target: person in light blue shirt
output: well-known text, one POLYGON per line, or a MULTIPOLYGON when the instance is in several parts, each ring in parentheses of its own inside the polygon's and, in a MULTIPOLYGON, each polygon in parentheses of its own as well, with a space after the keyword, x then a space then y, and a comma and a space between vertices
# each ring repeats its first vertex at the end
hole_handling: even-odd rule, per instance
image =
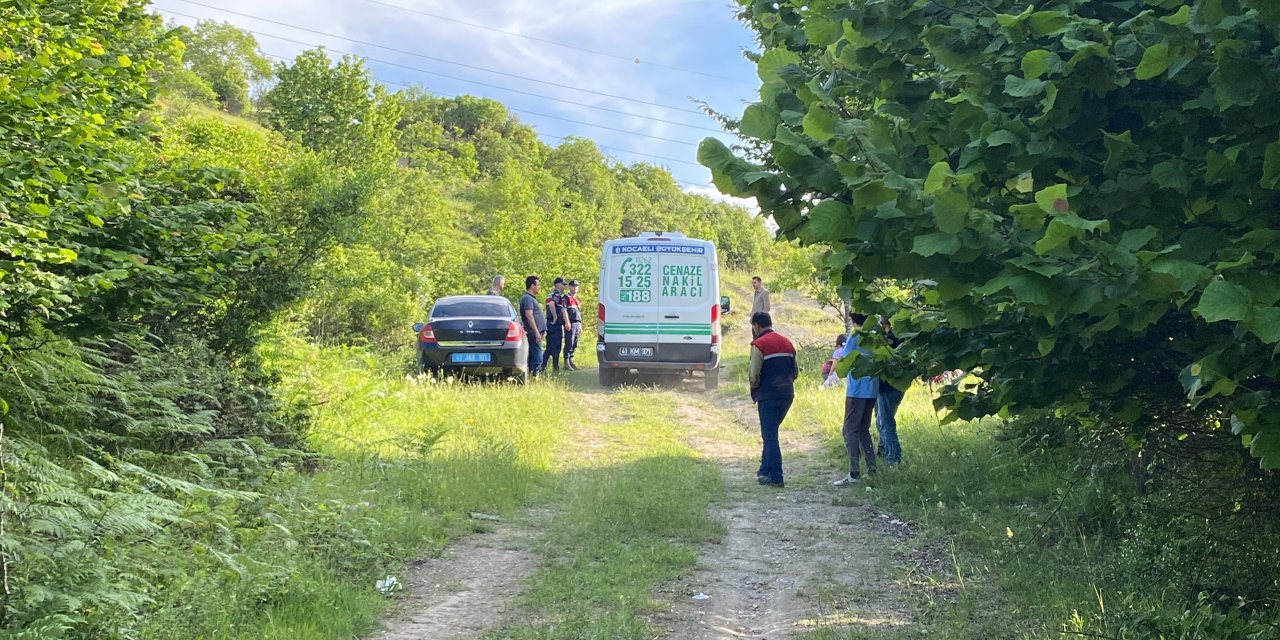
MULTIPOLYGON (((868 474, 874 474, 876 470, 875 454, 870 433, 871 417, 879 395, 879 380, 873 376, 855 377, 851 371, 847 378, 845 410, 842 435, 850 461, 849 474, 833 483, 836 487, 857 484, 861 478, 859 459, 860 455, 865 459, 868 474)), ((855 328, 836 359, 841 359, 853 353, 860 357, 870 357, 870 351, 859 346, 858 332, 867 318, 866 314, 852 313, 851 318, 855 328)))

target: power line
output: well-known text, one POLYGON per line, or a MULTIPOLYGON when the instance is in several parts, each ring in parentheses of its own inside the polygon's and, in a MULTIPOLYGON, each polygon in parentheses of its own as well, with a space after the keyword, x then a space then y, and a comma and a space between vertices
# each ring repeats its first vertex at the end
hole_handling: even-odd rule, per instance
MULTIPOLYGON (((502 86, 450 75, 385 60, 374 58, 336 49, 327 49, 337 54, 358 56, 372 62, 462 82, 571 105, 589 108, 611 113, 694 129, 722 134, 722 130, 614 109, 607 107, 557 98, 502 86)), ((247 29, 243 29, 245 32, 311 48, 322 46, 321 45, 293 39, 269 33, 247 29)), ((169 14, 199 21, 204 18, 174 11, 168 11, 169 14)))
MULTIPOLYGON (((693 166, 702 167, 698 163, 685 160, 676 159, 627 149, 612 147, 596 144, 598 149, 633 154, 665 161, 693 166)), ((560 136, 539 132, 538 135, 563 141, 572 136, 560 136)), ((703 186, 711 186, 709 185, 700 185, 703 186)))
POLYGON ((625 101, 689 113, 702 114, 699 110, 676 107, 659 103, 543 80, 435 57, 419 53, 336 35, 312 29, 231 10, 191 0, 176 0, 184 3, 302 31, 367 46, 465 68, 537 83, 625 101))
MULTIPOLYGON (((674 139, 593 123, 575 120, 559 116, 531 111, 504 105, 507 110, 532 116, 548 118, 585 126, 593 127, 634 136, 642 137, 696 148, 696 143, 674 139)), ((406 88, 421 87, 421 85, 383 79, 374 77, 375 80, 384 84, 397 86, 406 88)), ((286 57, 269 54, 263 54, 269 57, 288 61, 286 57)), ((452 98, 457 96, 436 93, 436 95, 452 98)))
POLYGON ((643 64, 700 76, 744 83, 750 83, 745 80, 672 65, 645 61, 635 58, 537 37, 529 35, 465 21, 445 16, 438 15, 408 7, 396 5, 378 0, 362 0, 368 3, 412 13, 435 19, 463 25, 470 27, 570 49, 637 64, 643 64))
MULTIPOLYGON (((702 167, 698 163, 627 149, 601 145, 591 141, 599 149, 633 154, 665 161, 693 166, 702 167)), ((385 84, 409 88, 421 85, 413 85, 374 77, 375 81, 385 84)), ((534 125, 528 124, 537 135, 563 141, 570 136, 560 136, 538 131, 534 125)), ((429 93, 437 97, 453 99, 456 95, 431 90, 421 87, 429 93)), ((672 179, 679 183, 696 186, 715 188, 713 185, 679 180, 673 174, 672 179)), ((611 130, 632 135, 647 137, 653 137, 646 134, 610 128, 611 130)), ((290 61, 288 57, 267 53, 263 56, 283 61, 290 61)), ((545 116, 587 126, 602 126, 570 120, 553 116, 545 116)), ((691 146, 697 146, 692 143, 656 138, 660 140, 691 146)), ((532 115, 544 115, 528 112, 503 105, 509 111, 528 113, 532 115)))

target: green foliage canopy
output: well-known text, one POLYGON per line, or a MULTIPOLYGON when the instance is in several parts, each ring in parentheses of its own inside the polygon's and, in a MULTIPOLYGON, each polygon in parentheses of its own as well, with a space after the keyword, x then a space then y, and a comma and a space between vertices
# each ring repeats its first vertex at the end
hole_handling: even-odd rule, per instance
POLYGON ((1089 420, 1130 425, 1135 434, 1163 425, 1193 423, 1235 430, 1266 467, 1280 467, 1280 279, 1276 274, 1280 242, 1280 109, 1280 11, 1263 0, 1052 1, 1034 6, 1010 0, 913 2, 741 1, 743 18, 760 34, 760 101, 747 107, 739 130, 767 150, 759 163, 740 158, 712 138, 703 142, 699 155, 725 193, 756 197, 788 237, 831 247, 824 266, 867 307, 871 282, 880 278, 937 282, 907 308, 881 303, 903 331, 917 332, 913 354, 931 371, 960 367, 977 372, 982 384, 946 397, 954 416, 963 418, 1049 407, 1089 420))

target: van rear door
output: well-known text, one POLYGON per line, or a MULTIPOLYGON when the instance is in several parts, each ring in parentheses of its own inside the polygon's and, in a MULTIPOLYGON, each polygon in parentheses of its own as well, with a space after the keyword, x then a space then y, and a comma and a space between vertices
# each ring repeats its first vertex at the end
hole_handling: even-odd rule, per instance
POLYGON ((606 347, 605 359, 612 362, 631 362, 638 366, 657 361, 659 316, 655 275, 658 268, 658 258, 643 245, 618 244, 608 248, 603 277, 608 279, 609 304, 603 327, 606 347))
POLYGON ((714 285, 716 274, 711 264, 715 257, 703 245, 674 245, 659 256, 656 280, 659 318, 658 337, 659 347, 658 360, 667 363, 708 363, 712 361, 712 308, 718 306, 718 291, 714 285))

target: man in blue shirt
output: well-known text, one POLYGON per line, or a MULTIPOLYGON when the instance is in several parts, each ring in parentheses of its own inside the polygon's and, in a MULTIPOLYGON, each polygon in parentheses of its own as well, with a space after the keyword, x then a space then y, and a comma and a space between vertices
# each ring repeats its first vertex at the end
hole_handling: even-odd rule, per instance
MULTIPOLYGON (((859 461, 860 454, 865 460, 868 474, 874 474, 876 470, 875 454, 870 433, 871 418, 879 393, 879 380, 873 376, 855 377, 851 371, 847 377, 845 411, 842 434, 850 462, 850 472, 843 478, 832 483, 837 486, 848 486, 860 482, 861 475, 859 461)), ((855 329, 838 355, 838 360, 856 352, 856 357, 870 357, 870 351, 859 346, 858 332, 868 316, 854 312, 851 316, 855 329)))

